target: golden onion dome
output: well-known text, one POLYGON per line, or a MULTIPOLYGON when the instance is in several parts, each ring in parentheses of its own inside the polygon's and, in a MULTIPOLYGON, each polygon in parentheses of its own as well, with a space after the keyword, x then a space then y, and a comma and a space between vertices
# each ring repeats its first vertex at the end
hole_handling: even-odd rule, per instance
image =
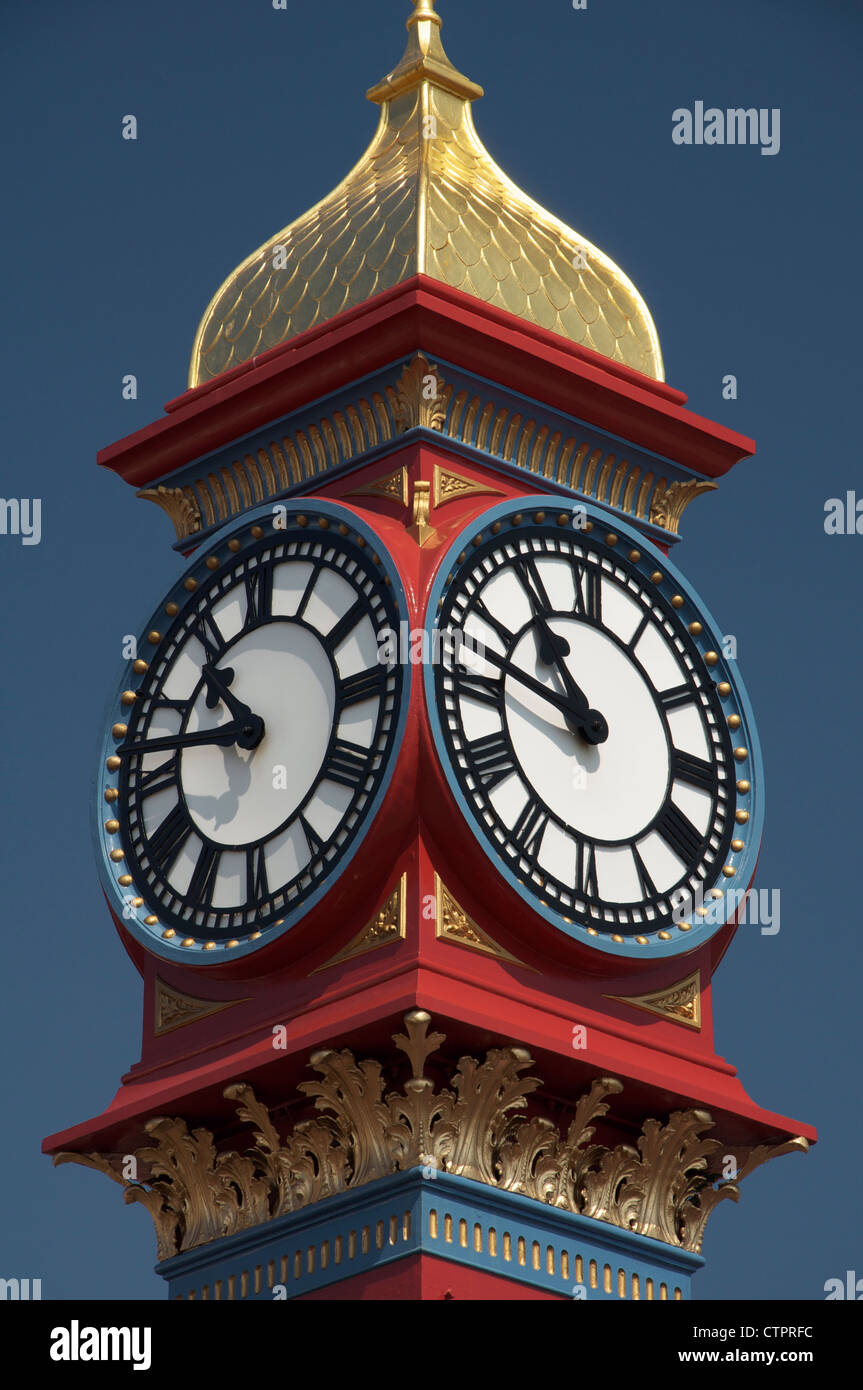
POLYGON ((198 328, 192 353, 188 385, 196 386, 420 273, 662 381, 661 347, 649 310, 631 281, 607 256, 521 191, 495 163, 477 137, 470 105, 484 90, 457 71, 443 51, 434 0, 413 0, 406 51, 398 66, 366 95, 382 109, 372 144, 344 180, 321 202, 268 240, 233 271, 211 301, 198 328))

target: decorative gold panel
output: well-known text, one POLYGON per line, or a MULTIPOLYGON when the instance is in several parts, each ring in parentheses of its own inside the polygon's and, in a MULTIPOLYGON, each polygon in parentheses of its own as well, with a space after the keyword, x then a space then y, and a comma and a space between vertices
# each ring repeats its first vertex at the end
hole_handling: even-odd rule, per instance
POLYGON ((186 994, 166 984, 158 975, 155 982, 154 1011, 154 1035, 158 1036, 195 1022, 246 1001, 242 1000, 216 1001, 201 999, 186 994))
POLYGON ((382 906, 369 923, 338 952, 310 973, 316 973, 405 937, 407 875, 403 874, 395 889, 389 894, 382 906))
POLYGON ((122 1177, 123 1154, 57 1153, 54 1165, 73 1162, 99 1170, 125 1188, 125 1201, 143 1203, 154 1219, 160 1260, 402 1170, 428 1165, 692 1251, 700 1252, 707 1218, 720 1200, 739 1198, 739 1181, 773 1156, 809 1150, 804 1138, 740 1149, 704 1135, 715 1123, 702 1108, 673 1112, 665 1122, 647 1118, 636 1141, 611 1148, 592 1143, 596 1122, 609 1112, 608 1098, 621 1093, 623 1083, 612 1077, 598 1077, 575 1103, 565 1136, 545 1115, 520 1115, 541 1082, 524 1074, 533 1064, 529 1053, 518 1045, 490 1049, 483 1062, 463 1056, 451 1071, 450 1086, 439 1090, 424 1074, 426 1061, 445 1041, 444 1034, 429 1033, 430 1015, 415 1008, 405 1015, 405 1033, 393 1036, 394 1046, 410 1060, 412 1077, 400 1088, 388 1089, 381 1063, 371 1060, 357 1061, 351 1051, 318 1050, 309 1059, 320 1079, 299 1085, 319 1117, 302 1120, 284 1134, 247 1083, 230 1084, 223 1094, 236 1105, 237 1119, 253 1131, 238 1149, 217 1147, 212 1131, 202 1127, 190 1131, 182 1118, 155 1117, 144 1125, 153 1143, 137 1152, 141 1182, 122 1177), (722 1171, 730 1155, 737 1166, 736 1181, 724 1180, 722 1171))
POLYGON ((606 995, 606 997, 660 1016, 695 1030, 701 1030, 701 990, 700 969, 696 971, 669 987, 635 996, 606 995))
POLYGON ((647 306, 630 280, 605 254, 519 189, 491 158, 475 131, 470 105, 483 91, 457 71, 445 54, 439 36, 441 21, 428 0, 416 0, 406 52, 395 70, 367 93, 381 108, 378 130, 364 155, 331 194, 263 244, 231 273, 208 306, 195 337, 189 375, 190 387, 206 381, 420 273, 660 380, 664 370, 657 333, 647 306))
MULTIPOLYGON (((432 488, 433 506, 436 508, 448 502, 477 494, 504 495, 501 490, 494 487, 490 484, 476 481, 461 474, 450 468, 444 468, 435 463, 433 471, 433 481, 432 488)), ((493 403, 489 402, 483 414, 490 418, 494 411, 493 403)))
POLYGON ((365 496, 379 496, 398 503, 406 507, 408 503, 408 475, 406 467, 401 467, 353 490, 349 495, 354 497, 365 496))
POLYGON ((533 967, 526 965, 502 947, 471 918, 445 886, 439 875, 435 871, 435 903, 436 907, 435 924, 437 938, 462 946, 533 971, 533 967))

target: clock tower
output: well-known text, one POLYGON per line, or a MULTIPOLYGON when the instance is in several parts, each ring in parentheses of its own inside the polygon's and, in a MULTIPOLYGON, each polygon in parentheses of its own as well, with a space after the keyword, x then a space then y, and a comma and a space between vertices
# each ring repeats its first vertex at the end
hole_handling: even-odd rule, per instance
POLYGON ((763 773, 753 710, 707 603, 689 584, 677 550, 685 509, 755 449, 753 442, 687 410, 684 394, 666 384, 653 318, 634 285, 606 255, 523 193, 490 158, 473 126, 472 105, 483 93, 446 58, 433 0, 414 0, 404 58, 368 95, 381 114, 370 148, 331 194, 243 261, 212 298, 194 340, 188 389, 153 423, 98 457, 170 518, 187 569, 137 620, 138 654, 115 678, 93 809, 96 856, 109 911, 144 987, 142 1052, 105 1112, 45 1140, 45 1152, 101 1170, 154 1218, 160 1269, 173 1299, 686 1299, 711 1211, 771 1156, 808 1149, 814 1130, 756 1105, 714 1045, 711 982, 745 914, 764 822, 763 773))

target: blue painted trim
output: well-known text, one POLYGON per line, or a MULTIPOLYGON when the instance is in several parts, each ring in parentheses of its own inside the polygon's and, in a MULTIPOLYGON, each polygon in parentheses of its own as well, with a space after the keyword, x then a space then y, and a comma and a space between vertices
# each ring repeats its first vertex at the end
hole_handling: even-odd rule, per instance
MULTIPOLYGON (((110 728, 119 717, 119 694, 138 679, 130 674, 130 665, 124 662, 122 674, 106 707, 91 822, 94 851, 102 883, 110 902, 133 937, 160 958, 179 964, 202 966, 221 964, 255 953, 283 935, 321 901, 353 861, 387 794, 401 745, 409 707, 413 672, 410 664, 403 665, 401 706, 394 714, 395 727, 389 765, 376 794, 364 813, 364 824, 331 873, 293 912, 286 912, 281 927, 269 926, 259 940, 241 942, 226 955, 223 950, 205 951, 202 946, 187 949, 161 938, 161 925, 151 929, 142 920, 152 911, 146 902, 128 917, 123 917, 126 901, 138 887, 121 888, 116 879, 127 870, 124 864, 115 865, 109 856, 111 848, 122 848, 120 835, 107 836, 103 823, 111 814, 111 806, 104 801, 104 790, 112 784, 116 775, 106 770, 106 758, 115 750, 110 728)), ((207 546, 196 553, 188 569, 179 577, 146 624, 141 626, 140 648, 144 650, 146 631, 163 626, 165 603, 177 602, 181 609, 190 597, 183 584, 187 576, 197 577, 201 583, 213 581, 213 572, 206 568, 206 557, 233 536, 242 533, 247 536, 251 525, 273 519, 273 508, 268 502, 237 516, 210 537, 207 546)), ((336 503, 315 499, 315 513, 349 525, 379 557, 382 568, 389 577, 398 615, 406 618, 409 610, 399 571, 378 534, 363 521, 336 503)))
MULTIPOLYGON (((742 892, 754 874, 763 831, 764 809, 763 761, 751 705, 735 664, 721 655, 723 631, 677 567, 638 530, 615 515, 614 531, 643 553, 639 567, 648 573, 658 566, 686 601, 678 613, 683 622, 700 621, 704 629, 695 641, 700 651, 716 650, 720 657, 711 677, 717 681, 728 680, 733 692, 722 705, 726 715, 739 713, 742 723, 731 739, 750 750, 745 770, 734 762, 730 770, 736 780, 738 771, 752 786, 745 803, 751 817, 745 828, 745 850, 728 855, 737 871, 732 883, 720 873, 704 887, 705 900, 713 889, 742 892)), ((690 932, 674 931, 671 941, 662 941, 646 925, 640 934, 648 937, 648 945, 640 945, 631 940, 615 943, 609 935, 589 935, 586 924, 565 921, 562 914, 541 904, 540 900, 521 883, 502 858, 494 856, 472 808, 463 793, 445 752, 446 744, 435 693, 435 666, 428 662, 424 671, 426 702, 438 760, 453 797, 477 842, 482 846, 495 870, 531 909, 569 937, 605 954, 643 960, 663 959, 689 953, 711 939, 726 922, 694 917, 690 932)), ((426 609, 426 629, 429 634, 429 650, 436 650, 433 641, 439 602, 459 556, 473 536, 517 512, 549 507, 547 495, 538 494, 500 503, 472 520, 441 559, 426 609)), ((572 504, 585 508, 589 520, 607 524, 607 516, 591 500, 572 504)))
POLYGON ((234 1276, 236 1297, 240 1296, 242 1273, 248 1276, 248 1300, 273 1300, 272 1286, 281 1284, 288 1299, 384 1266, 416 1253, 428 1254, 564 1296, 576 1297, 576 1256, 581 1258, 584 1273, 578 1297, 617 1301, 619 1270, 624 1272, 627 1299, 632 1298, 633 1274, 638 1275, 640 1299, 646 1299, 646 1280, 653 1279, 656 1300, 664 1283, 672 1300, 675 1288, 688 1298, 690 1277, 704 1264, 703 1257, 593 1219, 569 1213, 524 1196, 441 1171, 415 1168, 377 1181, 162 1262, 155 1270, 170 1283, 170 1297, 200 1296, 205 1283, 212 1299, 216 1280, 222 1280, 222 1298, 227 1298, 228 1278, 234 1276), (610 1267, 611 1292, 603 1288, 605 1265, 610 1267), (596 1262, 595 1287, 590 1287, 590 1261, 596 1262), (349 1232, 355 1232, 355 1254, 350 1258, 349 1232), (256 1266, 260 1271, 260 1292, 254 1292, 256 1266), (368 1231, 367 1252, 362 1251, 363 1227, 368 1231), (327 1265, 320 1267, 323 1246, 327 1246, 327 1265), (495 1231, 495 1254, 491 1253, 490 1230, 495 1231), (534 1267, 534 1245, 538 1246, 538 1269, 534 1267), (335 1259, 339 1238, 341 1242, 341 1261, 335 1259), (268 1278, 269 1262, 273 1262, 272 1285, 268 1278))

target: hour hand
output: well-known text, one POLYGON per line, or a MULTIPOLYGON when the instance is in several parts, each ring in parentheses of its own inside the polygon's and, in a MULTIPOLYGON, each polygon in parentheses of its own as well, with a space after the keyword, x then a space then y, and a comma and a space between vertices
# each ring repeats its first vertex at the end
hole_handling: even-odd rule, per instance
POLYGON ((251 715, 250 707, 237 699, 228 688, 234 678, 234 669, 216 670, 210 663, 205 663, 201 669, 207 687, 206 704, 211 710, 221 700, 236 721, 246 719, 251 715))

